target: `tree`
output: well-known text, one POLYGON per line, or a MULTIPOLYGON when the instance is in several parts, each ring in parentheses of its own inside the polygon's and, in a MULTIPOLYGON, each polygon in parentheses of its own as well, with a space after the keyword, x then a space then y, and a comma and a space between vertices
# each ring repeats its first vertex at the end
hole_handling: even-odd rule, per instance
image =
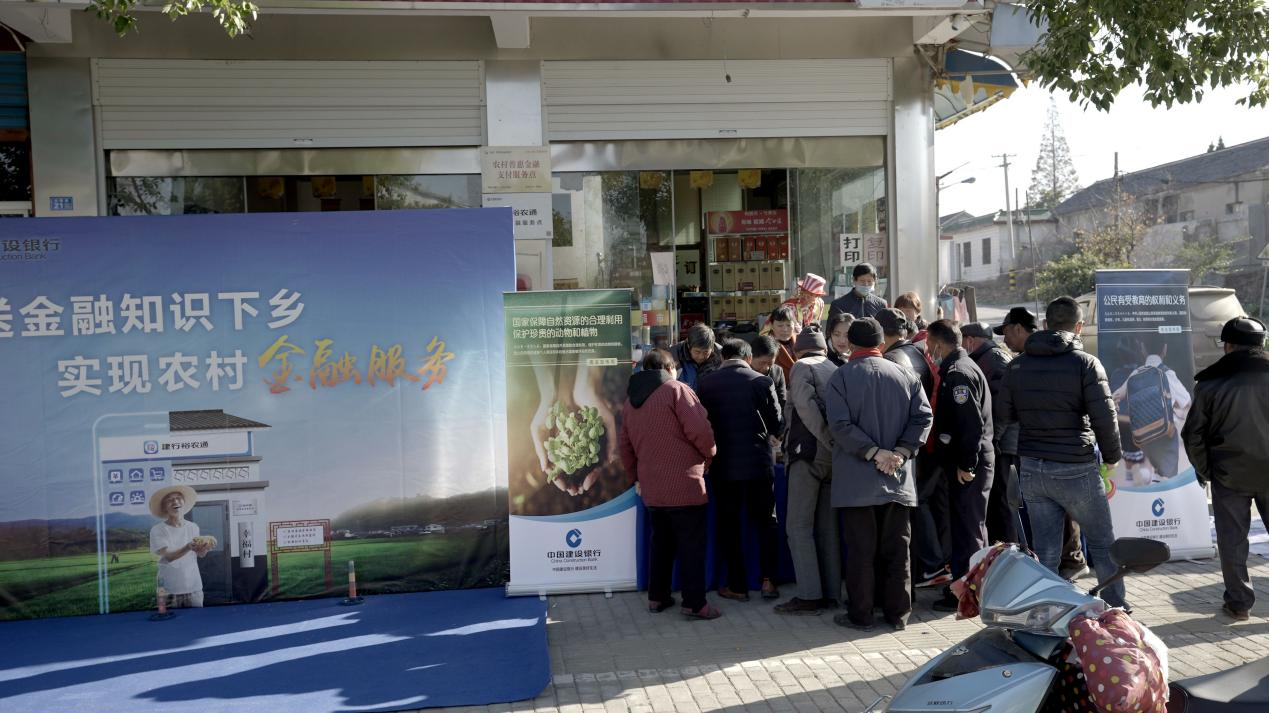
POLYGON ((1234 252, 1229 245, 1222 243, 1218 236, 1212 236, 1208 238, 1186 241, 1174 259, 1174 267, 1190 269, 1190 285, 1202 284, 1211 273, 1227 269, 1231 264, 1234 252))
POLYGON ((1100 269, 1118 269, 1134 267, 1134 256, 1142 245, 1149 229, 1157 221, 1140 210, 1132 196, 1118 192, 1098 217, 1098 227, 1077 237, 1074 253, 1052 261, 1039 270, 1036 275, 1036 286, 1032 296, 1044 300, 1048 300, 1065 295, 1078 296, 1092 290, 1095 285, 1096 271, 1100 269))
POLYGON ((1088 252, 1078 251, 1052 261, 1036 273, 1036 285, 1031 296, 1046 302, 1061 296, 1070 296, 1077 297, 1094 289, 1096 280, 1096 271, 1100 269, 1108 269, 1128 266, 1121 263, 1104 261, 1088 252))
POLYGON ((1027 192, 1028 207, 1053 209, 1078 189, 1078 177, 1072 161, 1069 147, 1060 125, 1056 103, 1051 97, 1046 126, 1041 141, 1040 151, 1032 175, 1031 185, 1027 192))
MULTIPOLYGON (((173 20, 190 14, 209 11, 229 36, 234 37, 249 32, 251 22, 257 18, 259 7, 249 0, 168 0, 161 11, 173 20)), ((89 7, 98 17, 111 23, 120 37, 138 29, 138 21, 134 11, 140 0, 91 0, 89 7)))
POLYGON ((1071 99, 1107 111, 1120 91, 1133 84, 1144 84, 1146 100, 1154 107, 1201 100, 1205 89, 1250 83, 1250 92, 1238 102, 1252 106, 1269 105, 1269 10, 1263 0, 1128 2, 1121 0, 1031 0, 1025 5, 1033 22, 1047 23, 1048 32, 1039 45, 1021 56, 1028 73, 1047 89, 1065 91, 1071 99))

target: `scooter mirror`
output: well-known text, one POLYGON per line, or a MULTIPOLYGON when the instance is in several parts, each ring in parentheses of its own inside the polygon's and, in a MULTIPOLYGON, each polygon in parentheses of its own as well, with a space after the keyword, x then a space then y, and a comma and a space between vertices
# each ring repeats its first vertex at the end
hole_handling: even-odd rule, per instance
POLYGON ((1136 573, 1144 573, 1169 560, 1171 555, 1170 548, 1166 543, 1146 538, 1130 538, 1118 538, 1112 545, 1110 551, 1110 557, 1113 563, 1119 568, 1136 573))

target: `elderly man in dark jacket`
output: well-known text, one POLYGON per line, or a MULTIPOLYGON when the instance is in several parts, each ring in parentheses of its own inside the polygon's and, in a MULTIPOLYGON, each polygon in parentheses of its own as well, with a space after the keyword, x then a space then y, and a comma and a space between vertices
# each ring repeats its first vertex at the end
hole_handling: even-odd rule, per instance
POLYGON ((774 518, 773 467, 774 463, 771 439, 780 433, 781 413, 772 380, 751 369, 752 349, 744 340, 730 339, 723 343, 721 367, 701 380, 698 393, 709 415, 718 450, 709 474, 709 483, 716 503, 716 546, 726 566, 726 585, 719 589, 719 595, 726 599, 748 601, 749 583, 742 542, 741 514, 744 510, 758 535, 762 597, 769 599, 780 597, 775 584, 777 527, 774 518))
POLYGON ((828 387, 827 414, 834 442, 832 498, 833 506, 842 509, 842 534, 849 546, 846 580, 849 602, 848 611, 833 619, 839 625, 865 629, 873 627, 874 603, 879 599, 886 621, 897 630, 904 629, 911 610, 909 553, 912 509, 918 504, 911 460, 927 438, 932 418, 930 407, 916 375, 881 357, 882 329, 876 319, 866 318, 854 322, 849 329, 850 361, 835 372, 828 387))
POLYGON ((693 618, 714 619, 721 614, 706 601, 705 566, 706 549, 707 493, 703 474, 715 452, 713 433, 705 409, 689 387, 676 379, 677 364, 666 350, 654 349, 643 359, 642 370, 630 378, 619 438, 620 454, 627 473, 632 477, 648 511, 652 527, 648 609, 656 614, 676 604, 671 595, 672 573, 677 558, 683 596, 683 613, 693 618))
POLYGON ((1025 544, 1025 536, 1020 517, 1021 495, 1017 484, 1015 457, 1017 445, 1017 427, 1005 425, 1007 420, 1001 410, 1004 405, 1001 393, 1008 364, 1014 356, 994 340, 991 327, 981 322, 970 322, 961 327, 964 348, 980 369, 987 381, 992 399, 992 418, 994 427, 992 438, 995 462, 995 469, 986 520, 989 542, 1010 542, 1025 544))
MULTIPOLYGON (((1110 512, 1094 446, 1099 448, 1103 462, 1111 467, 1122 458, 1115 404, 1101 362, 1082 351, 1083 312, 1074 299, 1065 296, 1050 303, 1046 313, 1048 330, 1036 332, 1027 339, 1024 354, 1009 363, 1002 411, 1008 421, 1020 424, 1018 451, 1021 458, 1020 482, 1032 529, 1033 547, 1043 564, 1055 572, 1059 570, 1063 538, 1064 514, 1068 513, 1080 525, 1087 540, 1092 563, 1102 583, 1117 572, 1108 554, 1115 537, 1110 512)), ((1123 583, 1115 583, 1101 593, 1108 604, 1127 608, 1123 583)))
MULTIPOLYGON (((950 320, 939 320, 928 326, 927 349, 940 366, 939 407, 935 413, 931 438, 942 476, 948 484, 952 546, 950 556, 952 578, 958 579, 968 574, 970 556, 987 545, 986 513, 994 476, 992 401, 986 377, 962 347, 961 331, 950 320)), ((933 605, 937 611, 957 611, 960 600, 945 588, 944 597, 933 605)))
POLYGON ((1185 448, 1200 481, 1211 484, 1217 541, 1225 586, 1223 613, 1236 620, 1247 620, 1255 598, 1246 567, 1249 547, 1250 508, 1253 501, 1262 518, 1269 517, 1269 424, 1264 416, 1269 413, 1269 358, 1265 353, 1266 326, 1262 321, 1241 316, 1226 323, 1221 334, 1225 356, 1211 366, 1197 374, 1194 401, 1182 432, 1185 448))
POLYGON ((670 353, 679 365, 678 380, 685 383, 694 390, 698 390, 701 377, 717 369, 723 363, 720 351, 716 344, 714 330, 707 325, 697 323, 689 329, 687 339, 673 346, 670 353))

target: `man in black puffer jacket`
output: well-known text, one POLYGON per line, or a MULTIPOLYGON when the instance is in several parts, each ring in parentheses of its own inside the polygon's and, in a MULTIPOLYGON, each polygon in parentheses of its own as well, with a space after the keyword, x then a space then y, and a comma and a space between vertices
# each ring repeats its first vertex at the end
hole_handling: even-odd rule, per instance
MULTIPOLYGON (((1074 299, 1065 296, 1050 303, 1046 313, 1048 330, 1036 332, 1026 342, 1024 353, 1008 365, 1001 412, 1008 421, 1020 424, 1018 448, 1021 488, 1032 528, 1033 547, 1043 564, 1055 572, 1059 570, 1063 537, 1063 521, 1067 513, 1081 526, 1098 579, 1104 582, 1117 572, 1108 554, 1115 535, 1094 445, 1100 450, 1103 463, 1113 466, 1122 458, 1116 409, 1104 369, 1097 358, 1083 352, 1079 336, 1083 328, 1083 312, 1074 299)), ((1115 583, 1101 594, 1110 605, 1126 607, 1123 583, 1115 583)))

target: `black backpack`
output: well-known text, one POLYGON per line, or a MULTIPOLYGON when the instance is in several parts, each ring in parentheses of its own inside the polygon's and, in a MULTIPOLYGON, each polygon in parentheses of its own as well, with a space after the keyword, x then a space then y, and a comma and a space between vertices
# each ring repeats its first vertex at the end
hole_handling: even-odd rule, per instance
POLYGON ((1127 408, 1133 439, 1139 445, 1144 445, 1166 437, 1171 438, 1176 434, 1175 415, 1172 398, 1165 368, 1150 366, 1144 366, 1127 379, 1127 408))

